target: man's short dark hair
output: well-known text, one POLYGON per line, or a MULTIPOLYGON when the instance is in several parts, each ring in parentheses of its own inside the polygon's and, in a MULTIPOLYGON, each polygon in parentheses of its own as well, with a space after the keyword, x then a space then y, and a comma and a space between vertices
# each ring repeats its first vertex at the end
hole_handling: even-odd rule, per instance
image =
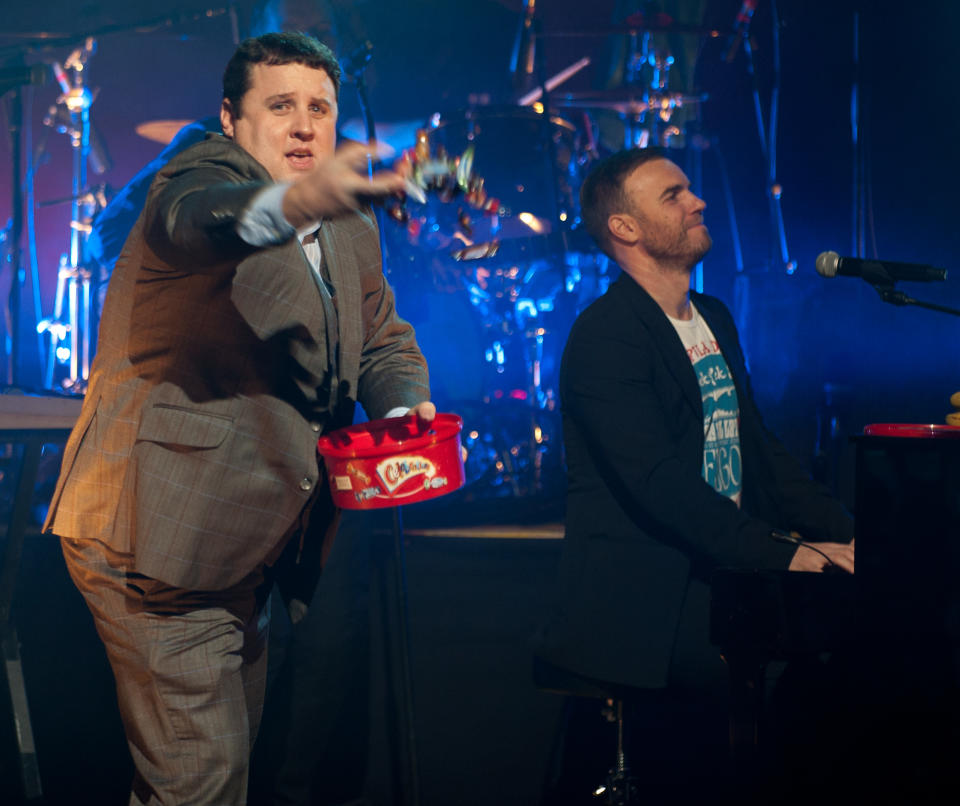
POLYGON ((274 65, 301 64, 311 68, 325 70, 338 94, 340 89, 341 71, 337 58, 328 47, 309 35, 295 32, 266 33, 265 35, 244 40, 237 48, 227 65, 223 77, 223 98, 228 100, 235 117, 241 117, 241 100, 250 87, 250 67, 256 64, 274 65))
POLYGON ((630 203, 623 189, 625 179, 638 167, 649 161, 667 158, 663 149, 656 147, 623 150, 603 159, 593 167, 581 186, 580 195, 581 217, 588 232, 602 250, 608 254, 610 241, 607 222, 610 215, 629 211, 630 203))

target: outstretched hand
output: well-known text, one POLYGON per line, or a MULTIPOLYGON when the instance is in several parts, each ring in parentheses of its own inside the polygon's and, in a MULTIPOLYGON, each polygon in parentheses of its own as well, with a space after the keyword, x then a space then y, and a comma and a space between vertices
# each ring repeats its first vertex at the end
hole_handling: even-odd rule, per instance
POLYGON ((388 146, 375 143, 365 144, 352 142, 339 147, 334 155, 321 161, 314 170, 299 179, 289 187, 283 198, 283 214, 295 230, 325 218, 335 217, 356 210, 366 203, 383 199, 404 192, 405 180, 401 173, 391 170, 378 171, 372 177, 367 175, 368 158, 376 160, 391 154, 388 146))

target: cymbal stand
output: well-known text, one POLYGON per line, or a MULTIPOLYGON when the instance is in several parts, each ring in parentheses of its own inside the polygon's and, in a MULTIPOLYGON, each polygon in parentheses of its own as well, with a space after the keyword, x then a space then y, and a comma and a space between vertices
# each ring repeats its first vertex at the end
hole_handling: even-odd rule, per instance
POLYGON ((780 266, 789 274, 793 274, 798 266, 789 256, 781 204, 782 186, 777 178, 777 132, 781 75, 780 46, 780 22, 776 1, 770 3, 772 18, 772 51, 774 80, 770 95, 769 124, 765 126, 758 81, 753 56, 753 49, 749 32, 750 16, 738 21, 737 36, 742 43, 749 73, 753 86, 752 90, 756 120, 761 147, 767 166, 767 192, 772 230, 776 245, 780 266))
MULTIPOLYGON (((625 79, 626 86, 640 86, 642 82, 642 72, 648 60, 650 52, 650 32, 631 31, 629 37, 629 48, 626 62, 625 79)), ((650 133, 646 126, 646 111, 649 107, 649 94, 645 88, 642 99, 643 103, 639 113, 629 113, 624 115, 624 148, 644 148, 650 145, 650 133)))
POLYGON ((669 92, 669 72, 676 60, 671 52, 655 49, 650 31, 631 31, 629 38, 629 49, 626 63, 625 78, 627 86, 643 87, 638 110, 624 114, 625 135, 624 148, 645 148, 652 145, 666 146, 670 137, 679 136, 681 130, 670 124, 674 110, 683 103, 680 95, 669 92))
POLYGON ((23 214, 23 202, 20 188, 22 168, 22 139, 23 112, 21 90, 17 86, 6 110, 12 157, 12 202, 11 209, 12 213, 8 227, 5 231, 7 249, 0 251, 6 259, 12 272, 7 311, 10 340, 5 340, 6 374, 5 381, 12 386, 19 382, 19 338, 21 295, 20 263, 21 259, 20 239, 22 234, 23 214))
POLYGON ((84 191, 87 181, 87 166, 90 153, 90 108, 94 100, 93 95, 83 82, 86 63, 96 50, 95 40, 91 37, 71 54, 62 67, 54 62, 54 74, 63 92, 56 105, 64 106, 69 114, 69 124, 64 130, 70 137, 73 159, 70 248, 69 255, 61 255, 53 315, 37 323, 39 333, 47 332, 49 336, 49 349, 43 381, 46 388, 53 388, 55 365, 69 362, 68 375, 60 382, 63 387, 72 391, 83 391, 90 376, 91 271, 81 264, 82 244, 90 230, 89 221, 84 220, 84 191), (63 319, 65 298, 67 306, 67 319, 63 319), (68 78, 67 69, 73 74, 68 78))
MULTIPOLYGON (((525 430, 527 471, 529 492, 534 493, 540 492, 543 486, 543 453, 546 448, 545 440, 554 435, 545 433, 550 430, 546 417, 546 412, 550 403, 541 381, 541 371, 544 349, 543 343, 546 330, 540 323, 536 306, 530 311, 532 315, 531 327, 524 328, 516 303, 512 317, 518 321, 518 333, 525 343, 526 349, 524 357, 527 383, 527 421, 525 430)), ((532 57, 541 91, 540 98, 549 120, 549 111, 551 107, 549 80, 546 67, 546 47, 536 48, 537 41, 542 39, 541 20, 533 16, 535 0, 527 2, 528 19, 532 24, 534 49, 532 57)), ((565 220, 557 170, 557 146, 547 124, 542 127, 544 152, 548 161, 553 203, 552 216, 552 227, 565 220)))

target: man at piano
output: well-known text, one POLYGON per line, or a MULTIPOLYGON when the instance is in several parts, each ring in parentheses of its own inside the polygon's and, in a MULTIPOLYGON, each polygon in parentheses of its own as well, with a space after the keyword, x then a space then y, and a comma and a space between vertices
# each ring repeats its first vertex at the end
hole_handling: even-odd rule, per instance
POLYGON ((558 607, 542 636, 538 655, 545 661, 588 679, 645 689, 665 689, 678 696, 718 703, 722 715, 728 677, 721 658, 709 640, 709 579, 718 567, 854 572, 853 522, 841 504, 812 479, 765 427, 753 398, 745 361, 731 314, 718 299, 690 291, 691 271, 709 250, 712 241, 703 221, 704 202, 693 193, 682 170, 657 149, 631 149, 602 160, 583 183, 581 198, 584 223, 600 248, 620 266, 623 274, 574 322, 563 357, 560 384, 568 475, 567 524, 560 568, 558 607))
POLYGON ((403 178, 392 171, 366 176, 367 148, 357 145, 335 151, 339 66, 331 50, 305 34, 267 34, 242 42, 226 67, 220 118, 223 130, 180 154, 160 171, 112 274, 101 321, 98 351, 82 412, 68 443, 45 529, 60 535, 68 569, 90 608, 116 678, 119 705, 136 771, 131 804, 245 804, 249 754, 259 723, 265 684, 268 571, 289 542, 297 562, 319 558, 336 525, 336 513, 315 451, 318 435, 351 422, 358 401, 373 418, 413 412, 432 420, 425 363, 409 325, 399 317, 382 271, 376 223, 366 203, 403 191, 403 178))

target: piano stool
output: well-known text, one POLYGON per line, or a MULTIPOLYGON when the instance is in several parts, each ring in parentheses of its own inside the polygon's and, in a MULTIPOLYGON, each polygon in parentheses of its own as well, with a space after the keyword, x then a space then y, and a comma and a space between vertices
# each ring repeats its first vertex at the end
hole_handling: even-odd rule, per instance
POLYGON ((533 677, 535 685, 542 690, 563 695, 602 700, 604 704, 602 711, 605 718, 616 725, 616 753, 614 762, 608 772, 605 780, 593 793, 598 796, 603 795, 604 800, 595 802, 616 806, 637 806, 639 799, 637 780, 631 775, 624 748, 624 704, 651 694, 648 690, 598 680, 579 675, 572 671, 534 656, 533 667, 533 677))

